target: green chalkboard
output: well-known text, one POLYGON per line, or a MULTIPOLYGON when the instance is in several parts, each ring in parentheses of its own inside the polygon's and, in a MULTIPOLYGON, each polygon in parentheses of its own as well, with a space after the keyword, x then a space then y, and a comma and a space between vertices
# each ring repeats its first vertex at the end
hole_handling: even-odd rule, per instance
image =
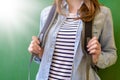
MULTIPOLYGON (((5 6, 3 5, 2 7, 0 6, 0 11, 3 10, 0 13, 0 80, 27 80, 28 74, 28 65, 30 56, 28 51, 27 49, 31 40, 31 36, 36 35, 38 34, 39 30, 39 19, 41 10, 45 7, 53 3, 53 0, 12 0, 8 0, 9 3, 0 1, 0 4, 1 6, 4 2, 5 6), (12 13, 6 12, 9 11, 13 12, 12 8, 10 11, 10 7, 16 6, 18 7, 15 7, 16 12, 12 13), (10 5, 8 4, 13 4, 11 3, 18 4, 16 5, 10 5), (15 3, 13 2, 15 1, 15 3), (4 11, 4 15, 3 13, 4 11)), ((119 0, 115 1, 109 0, 110 1, 104 0, 100 0, 101 3, 107 6, 111 9, 113 17, 114 27, 115 38, 116 44, 118 50, 117 51, 118 55, 118 59, 116 64, 108 68, 103 70, 99 70, 99 74, 102 80, 120 80, 119 73, 120 75, 120 60, 119 58, 120 48, 120 26, 119 20, 120 22, 120 13, 119 9, 120 5, 119 6, 120 1, 119 0)), ((35 78, 39 65, 33 62, 31 68, 31 80, 35 80, 35 78)))
POLYGON ((120 80, 119 73, 120 75, 120 57, 119 59, 120 55, 119 57, 120 49, 120 31, 119 33, 120 29, 120 26, 119 28, 120 24, 119 22, 120 20, 120 13, 119 9, 120 5, 119 6, 120 1, 118 0, 114 1, 108 0, 100 0, 101 3, 110 8, 112 13, 114 25, 114 32, 116 45, 117 49, 118 59, 115 65, 112 66, 106 69, 102 70, 99 71, 99 73, 101 77, 102 80, 120 80))

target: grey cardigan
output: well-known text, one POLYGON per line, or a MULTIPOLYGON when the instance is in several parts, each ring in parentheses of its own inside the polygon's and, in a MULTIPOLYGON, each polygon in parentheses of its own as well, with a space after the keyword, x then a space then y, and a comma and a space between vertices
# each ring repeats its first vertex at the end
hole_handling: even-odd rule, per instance
MULTIPOLYGON (((103 69, 112 65, 116 62, 117 57, 116 53, 116 49, 114 40, 113 27, 112 17, 111 14, 110 9, 104 6, 101 6, 100 8, 100 12, 96 15, 94 20, 93 23, 93 36, 96 36, 98 39, 101 45, 101 49, 102 51, 99 57, 97 64, 94 64, 98 67, 103 69)), ((65 20, 65 16, 59 15, 58 14, 58 18, 55 21, 53 25, 49 31, 49 32, 45 41, 46 41, 44 45, 45 45, 44 50, 43 57, 42 55, 41 61, 38 60, 40 59, 34 59, 38 62, 40 62, 40 65, 36 78, 36 80, 48 80, 48 78, 50 67, 52 60, 52 56, 54 52, 54 48, 55 44, 56 36, 58 29, 59 25, 65 20)), ((80 36, 79 31, 77 34, 76 45, 75 49, 76 51, 73 64, 71 80, 86 80, 86 65, 87 61, 85 57, 84 59, 84 52, 83 54, 79 53, 81 52, 80 46, 81 47, 79 38, 80 36)), ((41 30, 44 25, 48 15, 51 8, 51 6, 46 8, 41 12, 40 27, 41 30)), ((96 73, 93 69, 93 68, 90 67, 89 72, 89 80, 100 80, 99 76, 96 73)), ((84 28, 83 27, 82 34, 83 37, 81 37, 83 40, 84 34, 83 36, 84 30, 84 28)), ((84 22, 82 22, 82 26, 84 27, 84 22)))

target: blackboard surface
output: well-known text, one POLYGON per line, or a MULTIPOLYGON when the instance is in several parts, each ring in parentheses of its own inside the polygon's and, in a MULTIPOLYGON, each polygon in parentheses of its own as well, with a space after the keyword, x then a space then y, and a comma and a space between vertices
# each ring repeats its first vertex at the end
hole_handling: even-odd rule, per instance
MULTIPOLYGON (((31 40, 31 36, 36 35, 38 34, 39 30, 39 19, 41 10, 45 7, 53 3, 52 0, 14 0, 15 1, 19 2, 20 6, 17 11, 16 16, 14 19, 7 19, 7 21, 0 19, 0 80, 27 80, 28 72, 28 65, 30 56, 27 49, 31 40)), ((120 61, 119 57, 120 49, 120 8, 120 1, 118 0, 114 1, 110 0, 100 0, 101 3, 110 8, 112 13, 114 25, 114 32, 117 49, 118 57, 116 64, 108 68, 103 70, 99 70, 99 74, 102 80, 120 80, 119 73, 120 75, 120 61)), ((39 65, 33 62, 31 68, 31 80, 35 80, 35 78, 39 65)), ((10 1, 12 2, 13 0, 9 0, 10 1)))

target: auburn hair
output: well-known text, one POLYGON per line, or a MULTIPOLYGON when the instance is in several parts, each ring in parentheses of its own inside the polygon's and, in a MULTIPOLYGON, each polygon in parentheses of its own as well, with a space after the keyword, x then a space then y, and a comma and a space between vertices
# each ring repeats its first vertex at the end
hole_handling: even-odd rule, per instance
MULTIPOLYGON (((94 18, 96 14, 96 12, 100 10, 100 5, 98 1, 99 0, 83 0, 83 3, 78 11, 78 15, 79 13, 80 17, 76 19, 80 19, 84 21, 84 22, 88 22, 94 19, 94 18)), ((65 14, 62 10, 64 6, 64 0, 55 0, 56 8, 56 9, 59 14, 63 14, 64 15, 65 14)))

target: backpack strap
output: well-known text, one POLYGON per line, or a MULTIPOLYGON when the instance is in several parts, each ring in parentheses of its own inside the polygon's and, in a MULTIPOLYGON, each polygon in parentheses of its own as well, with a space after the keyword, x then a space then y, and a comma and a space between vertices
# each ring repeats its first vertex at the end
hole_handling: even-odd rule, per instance
POLYGON ((89 41, 92 37, 92 21, 88 21, 90 22, 85 22, 85 32, 84 36, 85 34, 84 41, 84 48, 86 52, 86 55, 85 53, 87 61, 86 66, 86 80, 89 80, 89 70, 92 63, 92 58, 90 57, 92 57, 89 53, 88 55, 89 52, 87 50, 87 45, 89 41))
POLYGON ((92 37, 92 21, 88 21, 90 22, 85 22, 85 35, 84 42, 85 40, 84 44, 84 48, 86 52, 86 55, 85 53, 87 60, 86 72, 86 76, 87 80, 89 80, 89 71, 90 65, 94 70, 96 72, 98 72, 99 68, 94 64, 92 60, 92 56, 89 54, 88 53, 90 52, 87 51, 87 47, 86 47, 89 41, 92 37))
POLYGON ((44 40, 48 32, 48 31, 50 28, 55 19, 57 15, 56 9, 56 5, 54 3, 50 11, 45 24, 42 30, 38 35, 38 39, 40 40, 40 46, 43 47, 44 40))
MULTIPOLYGON (((45 41, 46 35, 48 33, 48 29, 49 30, 57 15, 56 9, 56 5, 54 3, 47 18, 47 20, 43 28, 39 34, 38 33, 38 38, 40 41, 40 46, 43 47, 45 47, 43 45, 45 41)), ((30 60, 30 62, 32 62, 34 55, 33 53, 30 60)), ((37 57, 37 56, 36 55, 36 57, 37 57)))
MULTIPOLYGON (((56 5, 54 3, 51 9, 47 18, 47 20, 42 30, 38 35, 38 39, 40 40, 40 46, 43 47, 45 46, 43 46, 44 42, 45 38, 46 38, 46 34, 47 34, 49 29, 54 21, 57 15, 56 9, 56 5)), ((28 80, 30 80, 30 70, 32 62, 33 59, 35 55, 33 54, 32 53, 28 67, 28 80)), ((37 56, 36 55, 36 57, 37 57, 37 56)))
POLYGON ((90 53, 87 51, 87 47, 86 47, 89 41, 92 37, 92 21, 88 21, 90 22, 85 22, 85 33, 84 44, 84 48, 87 53, 90 53))

